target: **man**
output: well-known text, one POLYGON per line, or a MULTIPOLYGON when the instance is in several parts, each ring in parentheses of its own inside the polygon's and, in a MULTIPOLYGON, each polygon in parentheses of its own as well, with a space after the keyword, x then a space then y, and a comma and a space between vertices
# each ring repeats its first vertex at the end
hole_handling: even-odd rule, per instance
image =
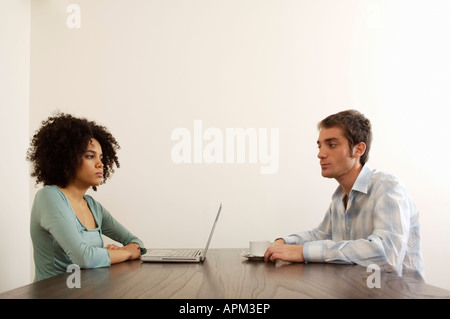
POLYGON ((293 262, 319 262, 368 265, 373 264, 379 265, 381 270, 395 273, 401 276, 410 275, 423 280, 423 267, 420 246, 420 228, 417 210, 408 192, 398 179, 392 175, 368 168, 367 163, 372 137, 370 121, 357 111, 349 110, 329 116, 318 124, 320 132, 317 140, 322 177, 335 178, 339 185, 332 197, 332 202, 321 224, 313 230, 298 233, 275 240, 273 245, 266 250, 265 261, 283 260, 293 262))

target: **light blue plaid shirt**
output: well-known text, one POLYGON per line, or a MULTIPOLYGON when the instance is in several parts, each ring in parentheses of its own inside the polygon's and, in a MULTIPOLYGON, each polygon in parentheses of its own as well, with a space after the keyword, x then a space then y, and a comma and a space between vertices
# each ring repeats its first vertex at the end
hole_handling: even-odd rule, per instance
POLYGON ((386 173, 371 169, 365 164, 357 178, 349 195, 347 210, 344 205, 345 194, 340 185, 332 197, 332 202, 323 220, 319 226, 310 231, 300 232, 283 238, 287 244, 303 244, 303 256, 306 262, 349 263, 359 264, 366 267, 371 264, 378 264, 383 271, 396 273, 400 275, 411 275, 416 278, 423 280, 423 267, 420 243, 420 228, 418 211, 406 189, 396 177, 386 173))

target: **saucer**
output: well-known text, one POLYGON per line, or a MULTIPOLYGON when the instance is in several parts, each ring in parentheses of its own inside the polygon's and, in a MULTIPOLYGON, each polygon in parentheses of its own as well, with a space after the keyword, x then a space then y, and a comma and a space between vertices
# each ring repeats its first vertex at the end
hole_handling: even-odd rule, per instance
POLYGON ((241 252, 241 256, 242 256, 249 259, 250 260, 255 261, 259 261, 264 260, 264 256, 260 256, 254 255, 248 252, 243 251, 241 252))

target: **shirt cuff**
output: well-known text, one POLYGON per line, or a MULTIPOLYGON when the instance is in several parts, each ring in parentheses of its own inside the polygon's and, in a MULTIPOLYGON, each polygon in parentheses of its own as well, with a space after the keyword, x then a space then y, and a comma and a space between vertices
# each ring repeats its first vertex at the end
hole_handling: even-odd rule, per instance
POLYGON ((298 245, 298 237, 293 236, 290 236, 286 237, 281 237, 283 238, 280 238, 284 240, 286 244, 291 245, 298 245))
POLYGON ((303 245, 303 257, 306 263, 307 262, 325 262, 323 245, 324 245, 323 241, 311 241, 313 242, 308 242, 303 245))

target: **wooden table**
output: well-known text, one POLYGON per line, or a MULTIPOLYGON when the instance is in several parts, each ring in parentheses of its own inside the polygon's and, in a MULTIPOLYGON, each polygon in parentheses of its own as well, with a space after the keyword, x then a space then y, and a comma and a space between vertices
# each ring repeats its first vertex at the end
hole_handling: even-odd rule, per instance
POLYGON ((318 298, 322 299, 375 298, 450 298, 450 291, 426 284, 412 279, 402 278, 389 273, 380 273, 380 288, 368 288, 367 279, 372 273, 365 268, 357 265, 344 265, 315 263, 299 264, 281 262, 273 263, 266 263, 259 261, 250 261, 240 255, 242 249, 209 249, 207 259, 200 264, 177 263, 142 263, 138 260, 117 264, 107 268, 81 270, 81 288, 68 288, 66 280, 72 273, 66 273, 0 294, 1 299, 39 299, 43 298, 56 299, 141 299, 265 299, 318 298))

